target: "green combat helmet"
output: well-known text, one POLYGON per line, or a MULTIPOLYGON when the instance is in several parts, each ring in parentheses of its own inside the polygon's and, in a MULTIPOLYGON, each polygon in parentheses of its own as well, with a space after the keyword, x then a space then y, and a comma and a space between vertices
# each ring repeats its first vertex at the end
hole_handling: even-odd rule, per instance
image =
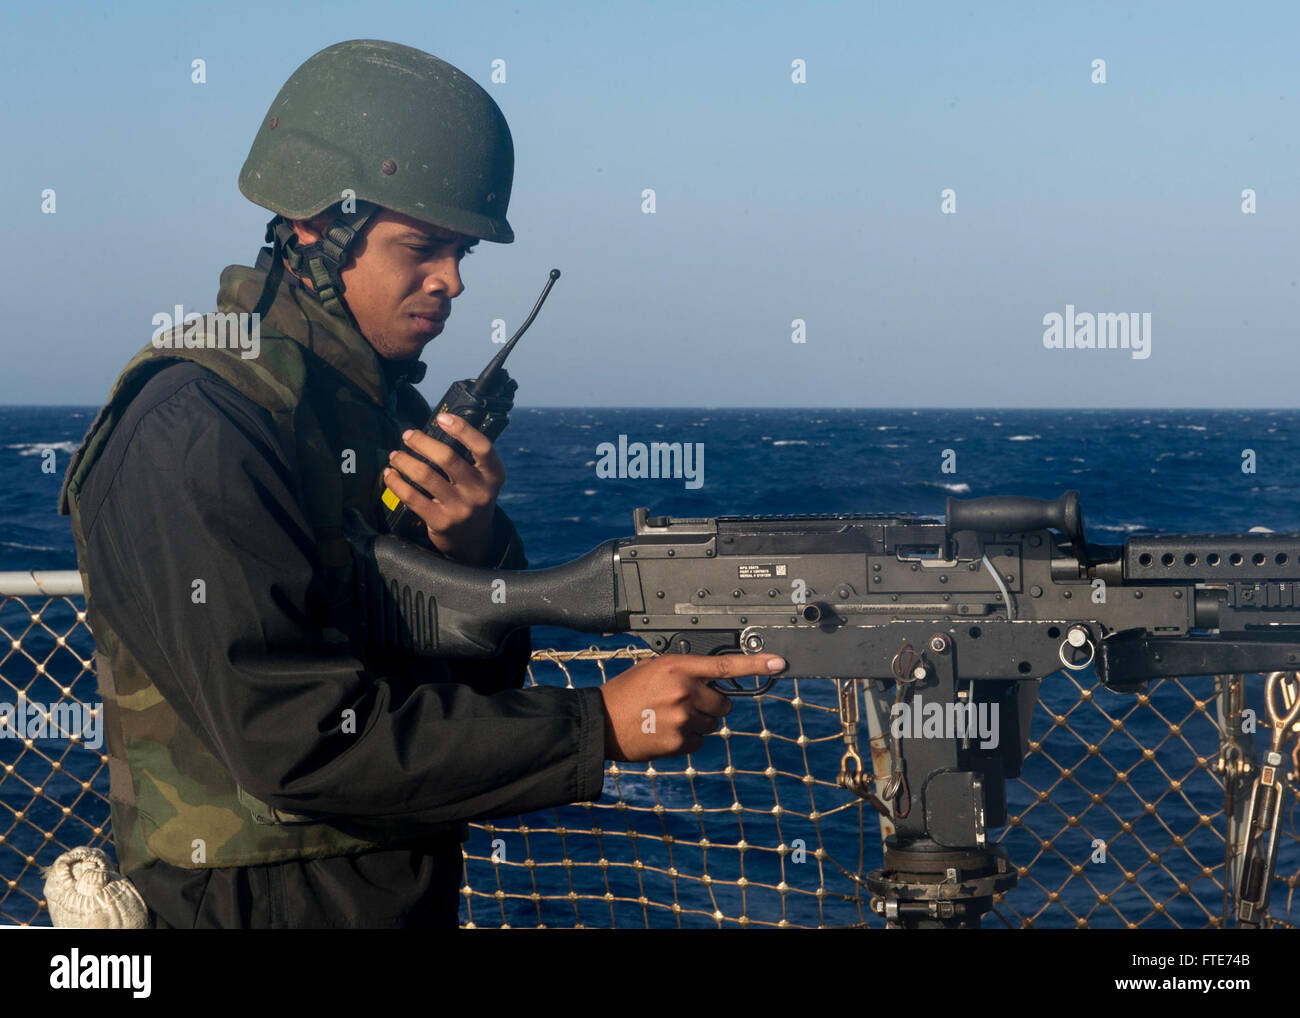
POLYGON ((353 40, 332 45, 307 59, 284 84, 264 119, 239 176, 239 189, 249 200, 277 213, 267 226, 266 241, 274 241, 272 268, 255 311, 265 314, 279 288, 285 259, 295 273, 310 275, 317 297, 329 312, 349 319, 340 272, 352 242, 382 207, 446 229, 488 241, 510 244, 515 236, 505 217, 513 179, 514 155, 511 135, 501 110, 484 89, 457 68, 423 51, 387 41, 353 40), (353 196, 356 211, 340 212, 319 243, 301 246, 288 220, 310 218, 353 196))

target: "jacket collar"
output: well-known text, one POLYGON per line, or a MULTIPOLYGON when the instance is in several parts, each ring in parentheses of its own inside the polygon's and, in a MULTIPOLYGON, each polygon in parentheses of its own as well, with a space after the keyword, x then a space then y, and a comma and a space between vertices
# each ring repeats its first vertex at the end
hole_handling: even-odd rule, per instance
MULTIPOLYGON (((397 361, 381 357, 360 332, 348 322, 327 312, 317 299, 290 274, 286 273, 275 299, 264 318, 266 326, 297 342, 352 381, 379 406, 391 406, 401 381, 417 384, 424 376, 428 365, 417 359, 397 361)), ((270 248, 262 248, 255 268, 233 265, 222 271, 217 304, 220 311, 250 312, 255 307, 270 267, 270 248)))

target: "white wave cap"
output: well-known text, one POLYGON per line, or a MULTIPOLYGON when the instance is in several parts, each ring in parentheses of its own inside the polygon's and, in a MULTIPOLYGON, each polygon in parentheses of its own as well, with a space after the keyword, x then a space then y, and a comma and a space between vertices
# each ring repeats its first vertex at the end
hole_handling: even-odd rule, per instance
POLYGON ((136 886, 116 870, 108 856, 98 848, 79 846, 59 856, 46 872, 44 894, 54 927, 63 928, 104 929, 140 929, 148 927, 148 910, 136 886))

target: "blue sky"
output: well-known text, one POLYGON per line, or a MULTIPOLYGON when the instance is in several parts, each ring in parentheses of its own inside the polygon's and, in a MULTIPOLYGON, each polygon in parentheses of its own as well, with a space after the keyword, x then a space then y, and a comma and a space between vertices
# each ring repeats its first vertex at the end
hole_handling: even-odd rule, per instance
POLYGON ((6 243, 0 256, 0 403, 102 403, 122 366, 150 337, 155 312, 212 308, 222 267, 253 262, 269 214, 240 196, 235 181, 257 127, 284 79, 313 52, 347 38, 382 38, 422 48, 458 66, 490 91, 509 121, 516 149, 511 246, 482 244, 464 266, 466 286, 445 332, 426 348, 425 395, 435 399, 452 379, 474 375, 492 354, 490 321, 504 317, 513 332, 555 265, 564 275, 510 363, 521 405, 770 406, 1294 406, 1300 266, 1296 43, 1300 19, 1293 4, 1090 4, 338 3, 56 4, 0 14, 8 57, 0 67, 6 243), (1080 312, 1150 312, 1151 357, 1139 361, 1123 350, 1045 350, 1043 317, 1070 304, 1080 312), (57 190, 57 214, 41 214, 42 189, 57 190), (956 190, 956 215, 940 213, 942 189, 956 190), (193 59, 206 61, 207 83, 190 83, 193 59), (1257 213, 1241 213, 1244 188, 1256 191, 1257 213), (642 213, 642 189, 655 189, 657 212, 642 213), (1093 60, 1106 60, 1106 84, 1091 82, 1093 60), (489 81, 494 59, 505 60, 507 82, 489 81), (791 82, 793 60, 806 61, 806 84, 791 82), (793 320, 806 322, 806 343, 791 342, 793 320))

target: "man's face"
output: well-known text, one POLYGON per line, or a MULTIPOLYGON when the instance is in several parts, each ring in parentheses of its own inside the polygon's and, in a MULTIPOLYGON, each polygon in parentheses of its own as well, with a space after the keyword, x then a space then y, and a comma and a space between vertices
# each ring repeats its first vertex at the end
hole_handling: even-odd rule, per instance
MULTIPOLYGON (((381 210, 351 247, 341 274, 345 289, 345 300, 364 336, 381 356, 399 361, 418 357, 424 346, 441 332, 453 299, 465 290, 458 270, 461 257, 478 242, 474 239, 389 210, 381 210)), ((295 231, 304 245, 316 242, 328 224, 326 216, 313 223, 294 221, 295 231)))

